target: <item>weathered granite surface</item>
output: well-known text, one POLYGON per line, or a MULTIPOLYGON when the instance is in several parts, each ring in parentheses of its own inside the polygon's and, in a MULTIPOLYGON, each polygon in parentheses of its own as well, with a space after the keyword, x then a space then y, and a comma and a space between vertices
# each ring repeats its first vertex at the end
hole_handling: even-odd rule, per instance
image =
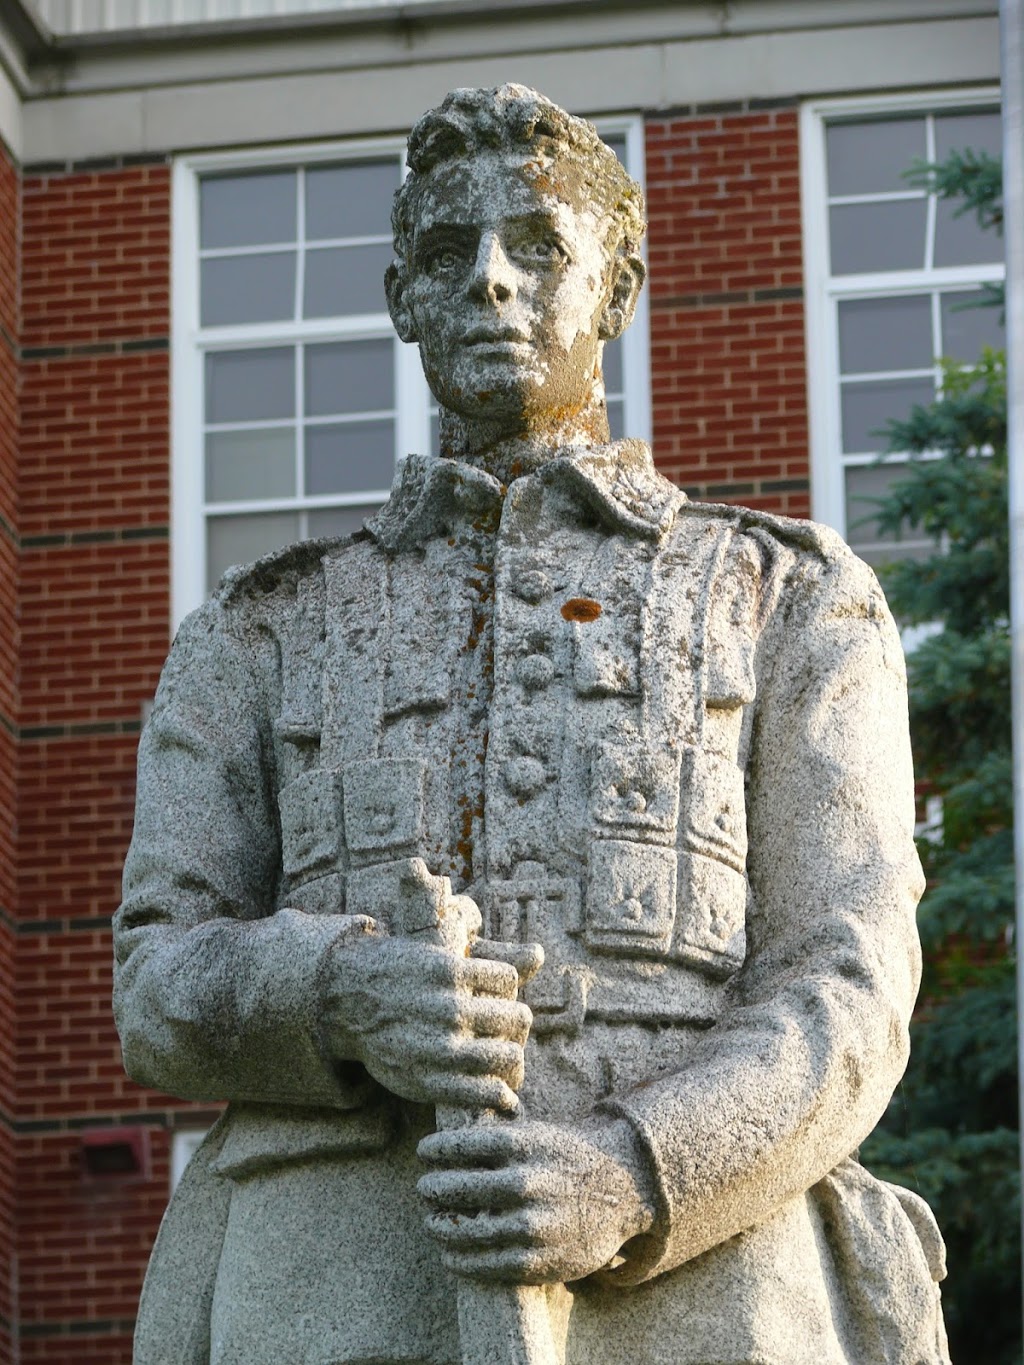
POLYGON ((189 1098, 231 1102, 187 1172, 164 1222, 142 1298, 137 1365, 411 1365, 525 1361, 590 1365, 932 1365, 948 1360, 939 1309, 943 1243, 923 1202, 870 1176, 851 1155, 876 1122, 903 1070, 920 964, 913 912, 920 894, 903 665, 898 637, 872 573, 829 530, 730 507, 694 505, 655 472, 646 445, 608 440, 600 354, 629 322, 642 279, 643 197, 590 127, 520 86, 456 92, 417 125, 394 217, 397 258, 386 283, 397 332, 419 348, 442 413, 442 459, 408 457, 386 507, 353 539, 302 544, 234 573, 178 633, 141 746, 137 819, 116 926, 116 1007, 127 1069, 138 1081, 189 1098))

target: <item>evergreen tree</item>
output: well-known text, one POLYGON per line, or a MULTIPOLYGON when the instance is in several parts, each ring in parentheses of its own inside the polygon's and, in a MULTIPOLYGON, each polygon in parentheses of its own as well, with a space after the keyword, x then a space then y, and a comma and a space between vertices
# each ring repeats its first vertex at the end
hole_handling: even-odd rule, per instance
MULTIPOLYGON (((912 737, 922 795, 941 798, 941 817, 918 841, 929 885, 919 915, 926 964, 908 1072, 876 1134, 864 1145, 863 1158, 877 1173, 919 1191, 933 1207, 948 1245, 949 1275, 943 1289, 952 1358, 957 1365, 1019 1365, 1021 1355, 1018 1132, 1015 981, 1006 400, 1005 355, 988 349, 975 366, 944 363, 941 397, 889 427, 888 451, 939 457, 911 460, 876 511, 880 529, 897 535, 906 528, 924 529, 936 546, 929 558, 897 561, 881 571, 887 596, 900 624, 936 627, 908 656, 912 737)), ((916 168, 916 176, 942 197, 958 197, 983 225, 1002 231, 1000 163, 960 152, 938 166, 916 168)), ((990 290, 990 302, 1001 305, 1002 290, 990 290)))

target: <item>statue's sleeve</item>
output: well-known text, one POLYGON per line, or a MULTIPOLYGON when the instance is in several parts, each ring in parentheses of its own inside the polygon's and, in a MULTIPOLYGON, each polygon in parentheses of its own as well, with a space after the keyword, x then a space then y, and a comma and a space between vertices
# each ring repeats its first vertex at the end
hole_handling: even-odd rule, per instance
POLYGON ((877 1123, 907 1063, 909 1019, 921 975, 915 909, 924 884, 913 840, 914 804, 904 665, 898 635, 871 570, 842 549, 784 591, 768 634, 753 726, 748 776, 749 881, 748 952, 718 1023, 698 1039, 678 1072, 613 1098, 607 1106, 629 1120, 648 1155, 661 1206, 657 1235, 617 1273, 626 1281, 644 1279, 680 1264, 768 1217, 785 1201, 808 1189, 853 1151, 877 1123))
POLYGON ((124 900, 114 919, 114 1008, 127 1071, 138 1082, 189 1099, 243 1099, 347 1107, 357 1100, 319 1045, 317 1011, 320 978, 332 946, 352 928, 346 916, 315 916, 288 909, 274 912, 281 858, 272 779, 272 738, 260 681, 250 656, 226 626, 224 611, 214 601, 184 622, 169 656, 140 745, 135 826, 124 872, 124 900))

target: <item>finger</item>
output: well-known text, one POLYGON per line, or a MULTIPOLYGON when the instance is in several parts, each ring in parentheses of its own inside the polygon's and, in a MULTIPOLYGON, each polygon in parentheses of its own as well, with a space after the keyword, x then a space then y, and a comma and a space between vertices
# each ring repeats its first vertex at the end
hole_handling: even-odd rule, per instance
POLYGON ((459 1002, 459 1024, 477 1037, 494 1037, 513 1042, 521 1047, 526 1044, 533 1019, 532 1011, 520 1002, 477 996, 459 1002))
POLYGON ((507 963, 515 969, 518 975, 518 984, 521 989, 539 970, 544 961, 544 948, 539 944, 529 944, 509 943, 486 939, 476 939, 471 948, 471 958, 507 963))
POLYGON ((417 1001, 417 1011, 420 1019, 431 1024, 441 1024, 454 1036, 464 1034, 504 1039, 524 1047, 533 1021, 532 1011, 520 1002, 488 995, 480 996, 461 991, 427 988, 417 1001))
POLYGON ((474 1114, 490 1110, 510 1116, 516 1113, 519 1107, 519 1100, 514 1090, 503 1081, 492 1076, 476 1077, 463 1076, 445 1070, 425 1073, 421 1080, 422 1088, 436 1106, 469 1111, 474 1114))
POLYGON ((418 1193, 432 1209, 439 1213, 458 1212, 472 1214, 500 1209, 511 1209, 519 1207, 527 1197, 528 1182, 523 1171, 515 1168, 503 1168, 498 1170, 474 1171, 433 1171, 422 1177, 417 1184, 418 1193))
POLYGON ((526 1124, 502 1123, 474 1124, 461 1128, 434 1133, 422 1139, 417 1148, 420 1159, 429 1165, 436 1165, 451 1169, 458 1166, 493 1168, 527 1157, 530 1151, 529 1141, 523 1141, 521 1133, 526 1124))
POLYGON ((486 1076, 500 1081, 517 1091, 523 1083, 525 1068, 523 1049, 516 1043, 490 1038, 453 1037, 441 1035, 429 1038, 410 1050, 409 1060, 428 1071, 448 1074, 457 1079, 473 1079, 486 1076))
POLYGON ((492 1283, 509 1283, 519 1285, 537 1285, 559 1281, 565 1278, 556 1253, 549 1250, 517 1246, 498 1249, 478 1249, 459 1251, 442 1245, 439 1249, 440 1259, 445 1268, 456 1276, 492 1283))
POLYGON ((498 1249, 511 1246, 533 1246, 536 1238, 535 1223, 522 1210, 499 1214, 481 1213, 474 1217, 443 1213, 433 1213, 426 1216, 424 1225, 428 1233, 443 1246, 453 1251, 469 1251, 498 1249))
POLYGON ((457 960, 453 973, 454 985, 479 993, 514 1000, 519 987, 519 978, 516 969, 509 964, 488 959, 471 957, 457 960))
POLYGON ((485 1075, 498 1078, 515 1090, 520 1088, 524 1080, 525 1066, 523 1048, 519 1044, 489 1038, 481 1039, 472 1038, 456 1041, 452 1049, 452 1064, 459 1074, 472 1076, 485 1075))

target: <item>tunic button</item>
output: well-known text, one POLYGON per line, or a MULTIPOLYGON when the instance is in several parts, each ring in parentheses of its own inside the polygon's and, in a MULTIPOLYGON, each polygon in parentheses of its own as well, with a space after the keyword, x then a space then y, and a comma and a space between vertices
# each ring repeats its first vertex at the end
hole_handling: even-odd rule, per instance
POLYGON ((504 769, 504 775, 506 786, 513 795, 520 797, 530 797, 542 790, 547 781, 547 774, 543 764, 537 759, 526 756, 521 756, 507 762, 504 769))
POLYGON ((644 907, 642 901, 634 897, 625 900, 617 907, 623 923, 638 924, 644 919, 644 907))
POLYGON ((526 570, 513 576, 511 583, 512 591, 523 600, 531 604, 536 605, 550 597, 553 590, 551 581, 547 574, 540 570, 526 570))
POLYGON ((539 690, 548 686, 554 677, 554 665, 552 660, 544 654, 535 653, 527 656, 520 660, 516 670, 516 677, 521 685, 529 690, 539 690))

